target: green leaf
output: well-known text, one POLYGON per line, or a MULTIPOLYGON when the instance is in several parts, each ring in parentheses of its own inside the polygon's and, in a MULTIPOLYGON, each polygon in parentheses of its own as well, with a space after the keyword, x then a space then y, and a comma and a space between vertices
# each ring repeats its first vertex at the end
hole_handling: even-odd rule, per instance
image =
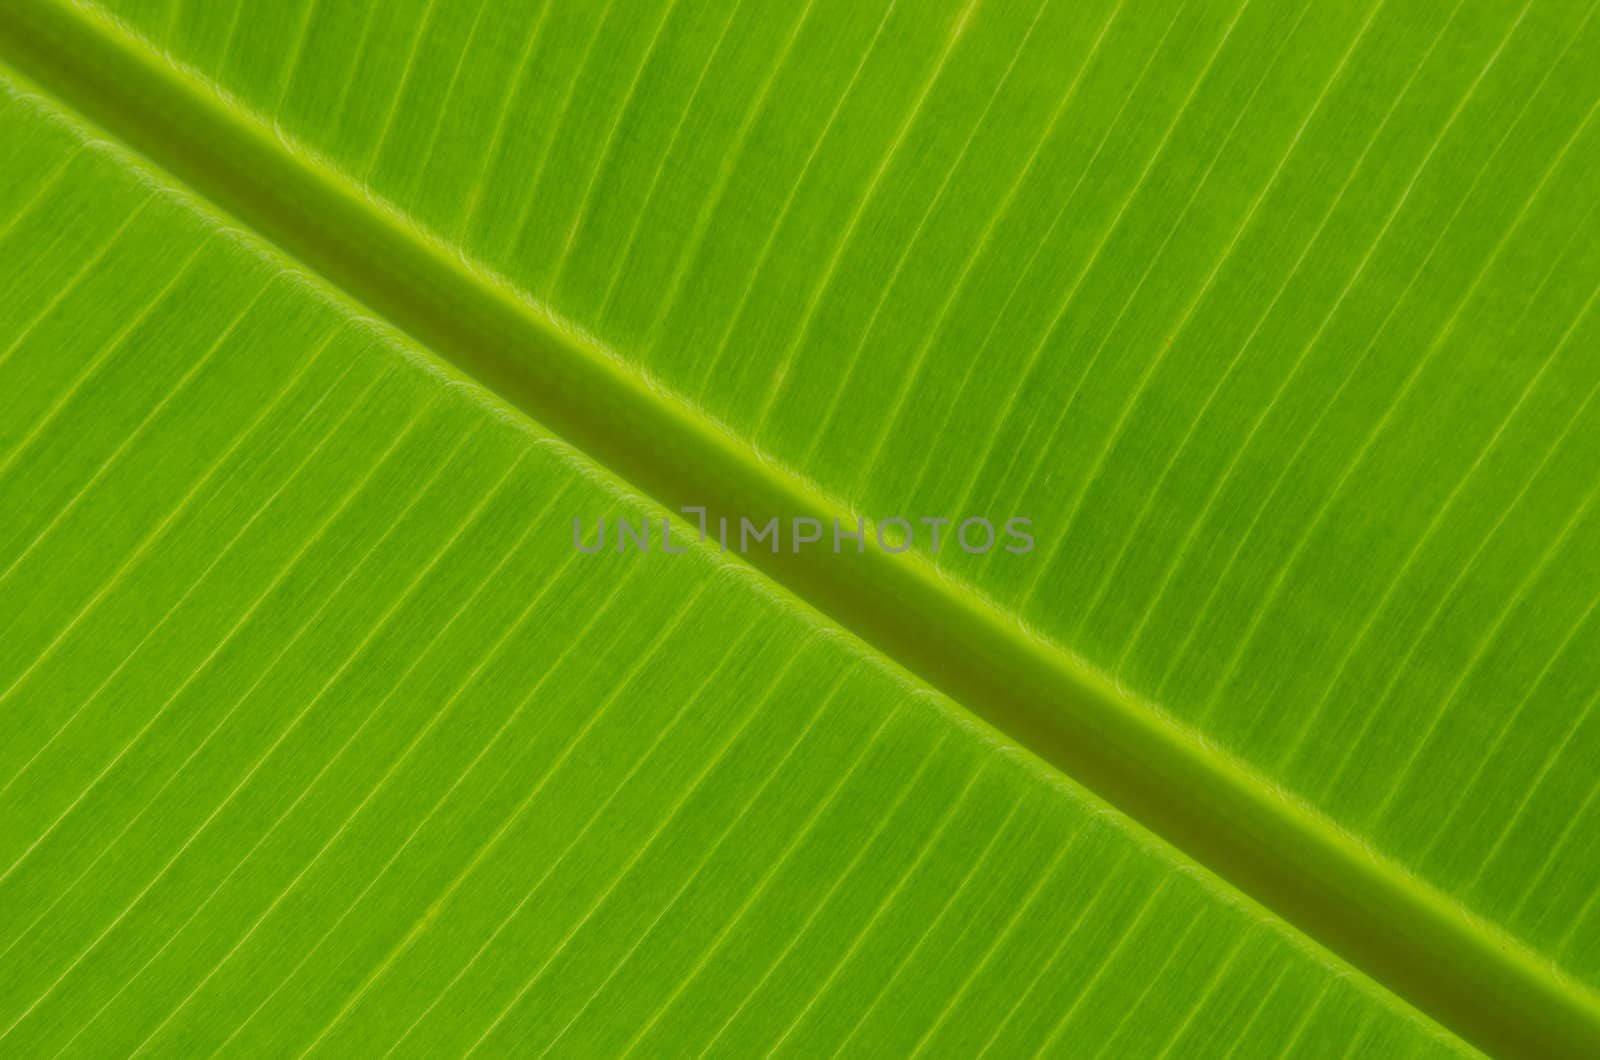
POLYGON ((0 1048, 12 1055, 406 1054, 1321 1055, 1593 1055, 1600 1047, 1600 840, 1594 390, 1600 20, 1573 4, 890 2, 563 4, 20 0, 0 13, 0 270, 0 712, 0 1048), (663 519, 685 504, 730 521, 780 519, 781 549, 732 556, 675 519, 683 555, 660 549, 663 519), (582 553, 571 534, 601 518, 651 524, 655 549, 582 553), (792 518, 853 522, 869 517, 864 550, 791 547, 792 518), (965 548, 958 524, 1031 519, 1032 551, 965 548), (875 529, 905 518, 914 547, 894 553, 875 529))

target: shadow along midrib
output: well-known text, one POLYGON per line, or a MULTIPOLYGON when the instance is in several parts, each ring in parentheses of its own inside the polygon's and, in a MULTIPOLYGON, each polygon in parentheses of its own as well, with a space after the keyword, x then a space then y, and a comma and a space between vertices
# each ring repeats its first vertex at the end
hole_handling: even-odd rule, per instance
MULTIPOLYGON (((863 554, 756 552, 744 557, 774 581, 1064 774, 1076 780, 1450 1030, 1491 1053, 1525 1056, 1600 1055, 1600 1001, 1547 966, 1547 961, 1311 812, 1058 649, 1023 635, 1014 617, 941 577, 924 557, 869 549, 863 554)), ((97 125, 430 350, 670 509, 704 504, 710 516, 853 518, 842 506, 755 455, 750 447, 689 407, 647 385, 642 377, 528 300, 371 200, 337 171, 286 148, 271 129, 110 22, 89 11, 46 0, 19 0, 0 12, 0 60, 97 125)))

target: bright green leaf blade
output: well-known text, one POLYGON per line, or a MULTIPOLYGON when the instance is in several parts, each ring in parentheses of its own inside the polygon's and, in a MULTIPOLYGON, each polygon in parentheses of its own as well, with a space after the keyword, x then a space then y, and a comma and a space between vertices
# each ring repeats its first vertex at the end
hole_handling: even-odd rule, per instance
POLYGON ((303 276, 26 97, 5 96, 0 135, 19 149, 1 240, 6 285, 48 284, 0 313, 5 630, 0 685, 13 736, 4 745, 0 842, 0 1043, 10 1055, 285 1054, 316 1045, 333 1054, 577 1051, 746 1055, 781 1044, 794 1054, 1058 1050, 1074 1055, 1205 1055, 1301 1040, 1331 1054, 1428 1056, 1457 1050, 1424 1021, 1070 785, 708 549, 681 556, 576 553, 568 537, 570 512, 638 518, 650 512, 594 468, 303 276))
MULTIPOLYGON (((870 515, 1032 515, 1042 547, 1032 557, 939 555, 940 564, 999 604, 991 614, 955 594, 955 617, 1026 622, 1120 683, 1104 704, 1140 737, 1146 702, 1200 734, 1198 775, 1245 791, 1246 819, 1185 828, 1154 821, 1254 893, 1272 892, 1228 848, 1266 821, 1279 860, 1332 852, 1336 878, 1297 915, 1326 943, 1379 908, 1368 935, 1411 928, 1406 905, 1446 924, 1409 972, 1383 971, 1408 997, 1495 970, 1503 928, 1528 945, 1505 948, 1507 973, 1594 1024, 1593 744, 1591 436, 1594 154, 1596 20, 1576 5, 1140 5, 805 5, 779 19, 751 4, 547 5, 536 12, 468 0, 362 10, 362 5, 110 4, 144 35, 332 164, 313 180, 366 185, 471 259, 481 261, 807 478, 870 515), (1306 803, 1388 858, 1376 865, 1275 788, 1306 803)), ((310 209, 300 223, 328 225, 327 246, 363 230, 310 209)), ((1505 1030, 1528 1018, 1515 1003, 1482 1019, 1505 1030)), ((935 647, 889 652, 927 673, 935 647)), ((1158 793, 1172 808, 1192 776, 1180 771, 1158 793)), ((1192 792, 1201 815, 1234 797, 1207 790, 1192 792)), ((1396 933, 1383 960, 1404 965, 1408 941, 1396 933)), ((1021 716, 969 699, 1003 727, 1021 716)))

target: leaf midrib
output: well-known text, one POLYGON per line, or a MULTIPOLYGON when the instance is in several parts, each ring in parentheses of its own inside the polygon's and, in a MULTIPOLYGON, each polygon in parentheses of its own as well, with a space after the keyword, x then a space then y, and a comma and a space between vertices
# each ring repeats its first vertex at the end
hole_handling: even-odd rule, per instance
MULTIPOLYGON (((1081 783, 1446 1027, 1487 1050, 1512 1055, 1600 1055, 1600 1000, 1493 924, 1485 922, 1129 694, 1065 651, 1025 633, 1016 617, 935 571, 925 557, 869 549, 863 554, 753 553, 745 557, 772 580, 1068 777, 1081 783)), ((641 375, 580 330, 369 196, 340 173, 95 11, 38 0, 22 0, 0 13, 0 59, 331 283, 333 287, 668 508, 703 504, 709 517, 854 519, 854 513, 641 375)))

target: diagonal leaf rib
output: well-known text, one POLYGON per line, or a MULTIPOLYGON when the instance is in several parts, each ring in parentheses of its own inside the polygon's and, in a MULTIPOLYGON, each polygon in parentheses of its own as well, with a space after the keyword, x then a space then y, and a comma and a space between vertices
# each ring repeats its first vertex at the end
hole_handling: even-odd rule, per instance
MULTIPOLYGON (((1490 1051, 1519 1055, 1600 1055, 1600 1001, 1551 970, 1538 957, 1182 730, 1058 648, 1027 635, 1010 615, 941 577, 920 559, 872 550, 860 555, 752 554, 756 567, 1064 773, 1076 779, 1443 1024, 1490 1051)), ((675 398, 660 392, 589 338, 366 195, 358 187, 91 11, 40 0, 24 0, 0 14, 0 59, 118 137, 461 370, 667 506, 704 505, 710 516, 853 518, 851 513, 675 398)))

